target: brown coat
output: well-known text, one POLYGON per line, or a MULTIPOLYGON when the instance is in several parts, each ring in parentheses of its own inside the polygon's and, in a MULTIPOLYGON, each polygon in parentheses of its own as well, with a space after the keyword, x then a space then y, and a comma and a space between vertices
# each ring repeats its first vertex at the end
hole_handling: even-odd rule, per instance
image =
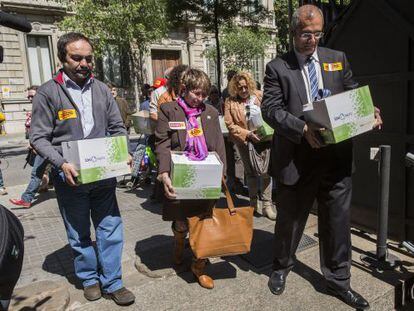
MULTIPOLYGON (((225 102, 224 107, 224 120, 229 130, 229 136, 230 140, 238 144, 243 144, 247 141, 247 136, 249 132, 246 120, 246 115, 245 104, 237 99, 233 97, 228 97, 225 102)), ((259 90, 255 92, 256 99, 255 104, 258 106, 260 106, 262 94, 259 90)))
POLYGON ((129 116, 136 112, 136 109, 134 112, 133 108, 132 110, 127 100, 119 96, 118 95, 115 99, 121 114, 121 117, 126 128, 131 126, 129 118, 129 116))
MULTIPOLYGON (((158 116, 158 120, 155 134, 156 138, 156 151, 158 163, 158 173, 170 172, 171 162, 171 151, 182 151, 185 149, 186 137, 186 130, 172 130, 169 126, 169 122, 186 122, 186 117, 184 111, 176 102, 161 104, 158 116)), ((206 105, 206 109, 202 112, 200 117, 208 151, 216 151, 224 165, 223 173, 225 171, 226 161, 224 141, 219 122, 217 110, 210 105, 206 105)), ((166 198, 163 210, 163 220, 183 220, 187 217, 205 213, 207 208, 211 208, 214 204, 216 200, 167 200, 166 198)))

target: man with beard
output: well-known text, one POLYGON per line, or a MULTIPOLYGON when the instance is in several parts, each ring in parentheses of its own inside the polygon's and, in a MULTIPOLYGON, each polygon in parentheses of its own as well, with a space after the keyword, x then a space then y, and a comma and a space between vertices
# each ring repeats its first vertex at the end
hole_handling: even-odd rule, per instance
POLYGON ((54 166, 52 174, 59 207, 65 226, 69 242, 74 254, 74 264, 76 276, 83 282, 85 298, 91 301, 101 298, 102 294, 112 299, 119 305, 133 304, 135 296, 122 285, 121 263, 123 240, 123 227, 115 193, 116 179, 114 178, 77 186, 76 178, 78 174, 74 166, 63 158, 61 144, 64 142, 113 136, 126 135, 126 131, 117 105, 107 86, 92 75, 93 49, 90 39, 79 33, 67 33, 58 40, 58 58, 64 66, 54 78, 41 86, 33 101, 33 115, 31 128, 30 141, 37 152, 54 166), (97 255, 90 235, 90 221, 91 217, 95 230, 97 255))

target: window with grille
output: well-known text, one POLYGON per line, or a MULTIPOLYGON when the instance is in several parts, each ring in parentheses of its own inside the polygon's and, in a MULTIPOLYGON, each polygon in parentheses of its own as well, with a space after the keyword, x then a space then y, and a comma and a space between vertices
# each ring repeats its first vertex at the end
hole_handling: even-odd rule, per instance
POLYGON ((40 85, 47 81, 51 79, 53 74, 53 63, 51 55, 51 40, 50 36, 31 35, 27 35, 27 58, 28 62, 29 70, 30 81, 31 85, 40 85))

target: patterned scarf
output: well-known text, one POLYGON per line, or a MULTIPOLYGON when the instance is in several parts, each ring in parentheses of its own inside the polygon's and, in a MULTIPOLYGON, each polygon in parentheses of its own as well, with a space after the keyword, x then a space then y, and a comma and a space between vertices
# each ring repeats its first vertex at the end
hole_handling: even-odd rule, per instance
POLYGON ((208 155, 208 149, 206 143, 204 134, 198 123, 197 119, 205 108, 204 103, 202 106, 193 108, 187 105, 182 97, 177 97, 176 101, 183 110, 185 114, 188 121, 187 124, 187 129, 185 149, 185 155, 191 160, 197 161, 201 161, 205 159, 208 155))

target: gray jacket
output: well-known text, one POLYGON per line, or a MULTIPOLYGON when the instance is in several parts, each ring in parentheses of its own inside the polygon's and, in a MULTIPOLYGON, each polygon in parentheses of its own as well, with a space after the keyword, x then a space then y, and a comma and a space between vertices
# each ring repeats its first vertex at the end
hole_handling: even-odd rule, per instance
POLYGON ((107 136, 114 136, 127 135, 118 107, 108 87, 100 81, 94 78, 91 87, 94 122, 94 126, 89 136, 84 138, 79 109, 71 98, 63 80, 62 71, 59 71, 55 78, 43 84, 38 90, 36 95, 33 99, 32 119, 30 133, 30 143, 41 156, 57 167, 61 167, 62 164, 66 162, 62 155, 61 142, 97 138, 101 138, 107 136))

